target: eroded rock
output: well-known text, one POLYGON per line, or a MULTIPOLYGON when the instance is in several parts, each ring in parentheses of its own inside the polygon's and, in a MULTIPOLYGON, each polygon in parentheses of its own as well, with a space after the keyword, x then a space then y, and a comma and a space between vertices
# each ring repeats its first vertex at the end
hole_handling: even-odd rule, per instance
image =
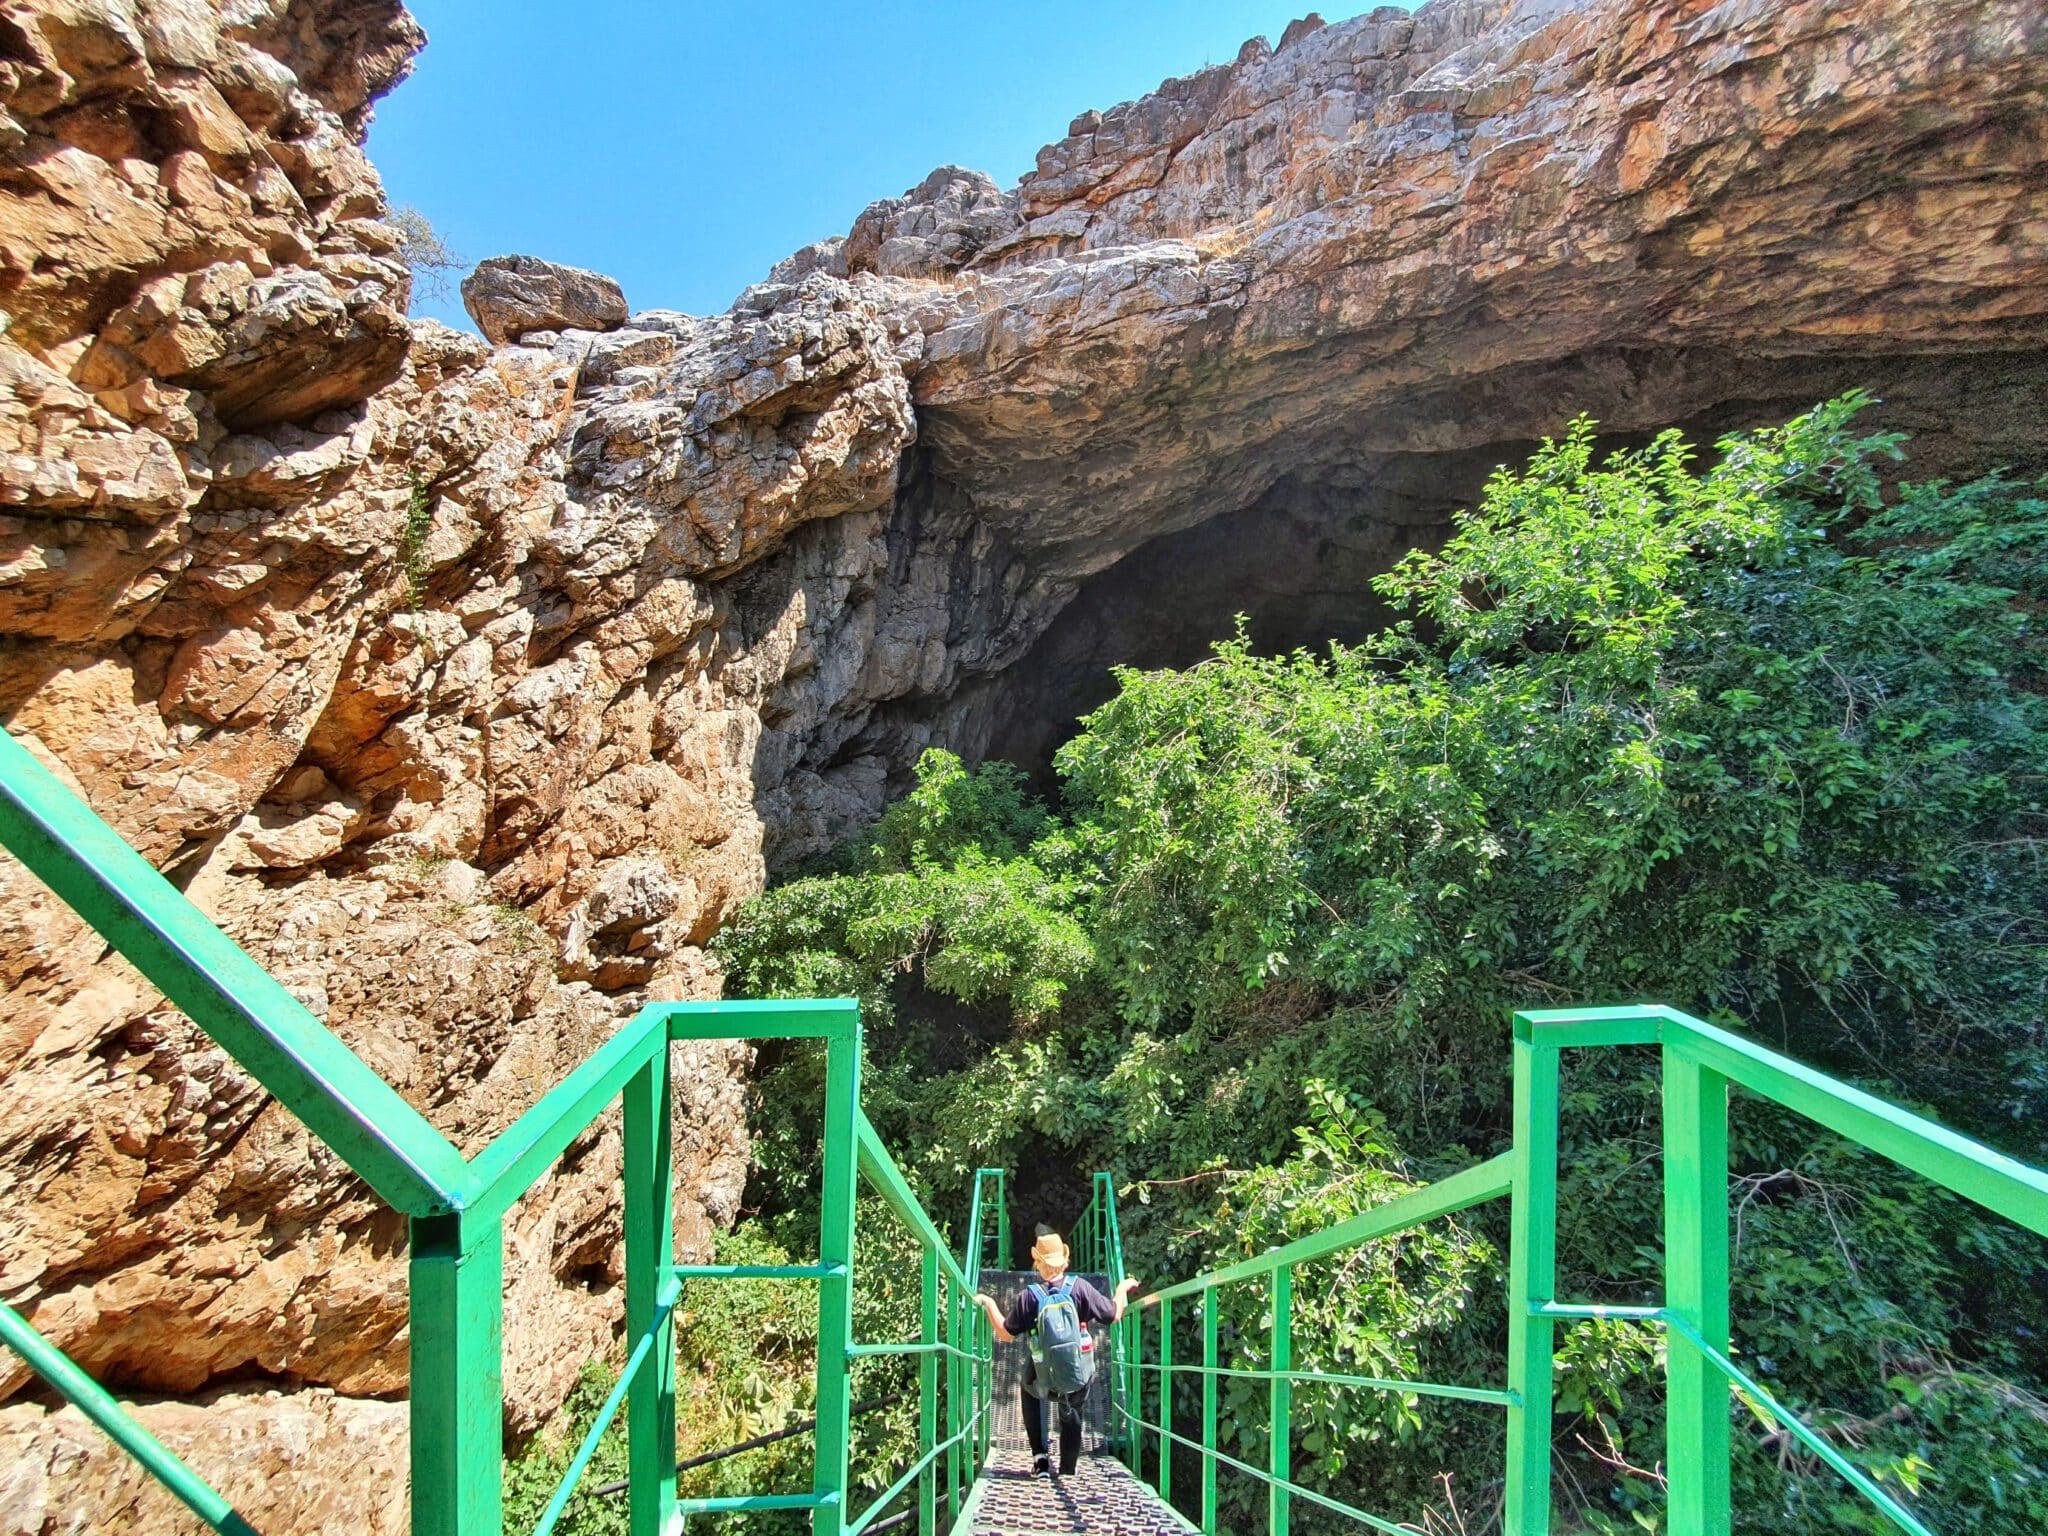
POLYGON ((513 343, 534 332, 556 332, 566 329, 605 331, 617 328, 630 313, 618 282, 604 275, 523 255, 507 255, 485 260, 460 285, 464 305, 485 336, 495 344, 513 343))

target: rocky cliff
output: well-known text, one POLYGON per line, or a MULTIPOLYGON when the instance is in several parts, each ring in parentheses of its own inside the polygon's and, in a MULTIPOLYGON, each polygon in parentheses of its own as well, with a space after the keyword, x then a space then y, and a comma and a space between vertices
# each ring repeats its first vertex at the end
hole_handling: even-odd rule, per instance
MULTIPOLYGON (((1262 641, 1286 645, 1370 627, 1364 579, 1441 528, 1492 466, 1583 409, 1624 432, 1759 421, 1855 383, 1875 386, 1927 465, 2041 467, 2048 406, 2048 17, 2034 0, 1450 0, 1288 30, 1138 102, 1081 117, 1015 189, 951 167, 786 262, 721 316, 628 315, 595 279, 520 260, 481 275, 471 298, 498 346, 404 317, 408 278, 360 139, 371 102, 406 71, 421 36, 395 0, 0 0, 0 455, 0 714, 461 1145, 485 1142, 643 1000, 714 991, 702 945, 774 862, 818 850, 876 811, 926 744, 1040 760, 1113 661, 1185 662, 1244 609, 1262 641)), ((398 1530, 403 1510, 403 1230, 276 1106, 11 865, 0 871, 0 1293, 99 1375, 157 1403, 144 1412, 269 1530, 398 1530)), ((515 1432, 543 1419, 618 1320, 617 1130, 604 1127, 518 1209, 508 1243, 508 1393, 515 1432)), ((87 1488, 109 1530, 179 1530, 178 1517, 68 1414, 50 1413, 0 1374, 0 1510, 18 1531, 60 1530, 87 1488)), ((682 1062, 678 1191, 686 1245, 732 1215, 744 1169, 740 1054, 706 1049, 682 1062)))

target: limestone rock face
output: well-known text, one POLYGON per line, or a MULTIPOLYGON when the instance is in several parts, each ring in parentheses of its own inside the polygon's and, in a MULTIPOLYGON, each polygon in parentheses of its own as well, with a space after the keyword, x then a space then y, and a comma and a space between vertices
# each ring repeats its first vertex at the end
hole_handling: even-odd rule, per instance
MULTIPOLYGON (((404 315, 408 278, 360 140, 371 103, 407 70, 420 33, 394 0, 0 0, 0 716, 467 1152, 484 1145, 645 1000, 715 995, 706 941, 775 863, 821 850, 878 811, 926 745, 1041 761, 1116 662, 1184 664, 1246 610, 1261 644, 1312 643, 1377 623, 1365 582, 1471 498, 1489 470, 1585 409, 1621 433, 1750 425, 1861 384, 1916 438, 1915 473, 2048 467, 2048 15, 2035 0, 1449 0, 1291 28, 1137 102, 1080 116, 1017 188, 951 166, 785 261, 720 317, 627 312, 614 285, 518 257, 469 285, 490 343, 404 315)), ((307 1133, 14 865, 0 872, 0 1295, 145 1410, 267 1530, 391 1529, 403 1461, 404 1231, 307 1133)), ((618 1130, 604 1120, 510 1216, 507 1246, 507 1427, 539 1424, 619 1325, 618 1130)), ((745 1173, 743 1051, 701 1046, 676 1060, 679 1244, 695 1254, 737 1209, 745 1173)), ((68 1417, 19 1399, 0 1412, 0 1517, 35 1532, 133 1476, 68 1417)), ((136 1500, 130 1530, 180 1529, 136 1500)), ((25 1378, 0 1360, 0 1400, 25 1378)))
MULTIPOLYGON (((404 1403, 354 1400, 316 1389, 298 1392, 215 1393, 190 1403, 152 1402, 135 1408, 137 1417, 173 1451, 206 1469, 210 1482, 239 1509, 266 1508, 268 1531, 403 1536, 407 1529, 404 1403)), ((75 1408, 49 1413, 34 1405, 0 1407, 0 1510, 9 1511, 8 1532, 104 1531, 136 1536, 186 1536, 199 1527, 193 1516, 75 1408), (50 1525, 20 1523, 20 1513, 46 1510, 58 1518, 50 1525)))
POLYGON ((486 259, 462 281, 461 291, 465 307, 487 339, 498 345, 515 341, 535 332, 573 330, 603 331, 616 328, 630 313, 621 288, 615 281, 603 275, 521 254, 486 259))

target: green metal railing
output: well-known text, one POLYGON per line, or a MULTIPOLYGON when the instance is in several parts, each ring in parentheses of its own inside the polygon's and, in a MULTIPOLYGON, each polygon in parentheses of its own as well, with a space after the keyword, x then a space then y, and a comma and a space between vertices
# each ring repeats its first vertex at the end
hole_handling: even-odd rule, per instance
MULTIPOLYGON (((955 1258, 859 1110, 860 1030, 853 1001, 670 1003, 649 1005, 482 1151, 468 1159, 18 744, 0 731, 0 841, 409 1220, 411 1530, 418 1536, 501 1536, 503 1217, 612 1102, 623 1101, 627 1359, 619 1380, 535 1530, 553 1530, 611 1419, 626 1407, 632 1536, 668 1536, 688 1513, 808 1508, 818 1536, 857 1536, 915 1482, 921 1532, 937 1533, 937 1461, 946 1459, 946 1508, 955 1513, 986 1455, 992 1342, 974 1297, 987 1173, 977 1177, 965 1266, 955 1258), (789 1266, 676 1265, 672 1255, 670 1044, 712 1038, 817 1038, 826 1052, 821 1224, 816 1262, 789 1266), (817 1285, 818 1352, 814 1474, 810 1493, 705 1499, 677 1497, 673 1318, 683 1286, 739 1278, 801 1280, 817 1285), (915 1353, 920 1357, 918 1458, 865 1512, 849 1515, 850 1363, 864 1354, 915 1353), (865 1346, 852 1338, 856 1181, 864 1177, 912 1232, 924 1252, 918 1341, 865 1346)), ((0 1339, 135 1457, 210 1528, 234 1536, 252 1530, 225 1499, 13 1309, 0 1305, 0 1339)), ((995 1174, 996 1234, 1007 1244, 1002 1175, 995 1174)))
MULTIPOLYGON (((1112 1174, 1098 1170, 1091 1179, 1091 1201, 1075 1224, 1069 1243, 1075 1268, 1082 1273, 1106 1275, 1113 1295, 1127 1275, 1112 1174)), ((1127 1406, 1136 1401, 1140 1383, 1136 1354, 1131 1345, 1137 1336, 1137 1312, 1127 1310, 1124 1322, 1108 1330, 1097 1342, 1097 1370, 1106 1382, 1110 1408, 1107 1421, 1108 1438, 1114 1450, 1128 1461, 1135 1455, 1135 1441, 1125 1427, 1132 1421, 1127 1406)))
MULTIPOLYGON (((817 1536, 854 1536, 909 1517, 888 1512, 913 1489, 922 1536, 959 1520, 990 1450, 992 1332, 974 1299, 983 1269, 1012 1261, 1003 1173, 978 1169, 958 1259, 859 1110, 860 1024, 852 1001, 649 1005, 486 1148, 468 1160, 5 733, 0 731, 0 840, 408 1219, 412 1526, 415 1536, 501 1536, 503 1217, 612 1102, 623 1101, 627 1356, 619 1381, 536 1528, 544 1536, 561 1517, 606 1428, 623 1406, 628 1418, 628 1503, 632 1536, 669 1536, 689 1514, 808 1509, 817 1536), (672 1258, 670 1044, 703 1038, 816 1038, 826 1059, 820 1230, 816 1261, 782 1266, 677 1265, 672 1258), (676 1491, 674 1314, 684 1286, 745 1278, 816 1284, 819 1350, 811 1491, 690 1499, 676 1491), (856 1191, 864 1179, 914 1236, 921 1254, 920 1322, 913 1340, 861 1344, 852 1337, 856 1191), (861 1512, 849 1511, 852 1362, 890 1354, 918 1359, 917 1454, 861 1512)), ((1730 1529, 1730 1429, 1734 1393, 1797 1439, 1902 1531, 1930 1536, 1914 1514, 1734 1364, 1730 1345, 1727 1102, 1731 1085, 1771 1100, 2034 1232, 2048 1235, 2048 1175, 1738 1037, 1665 1007, 1525 1012, 1514 1017, 1514 1122, 1509 1152, 1316 1234, 1149 1295, 1109 1333, 1105 1375, 1123 1454, 1141 1476, 1149 1441, 1158 1492, 1171 1503, 1175 1446, 1201 1457, 1199 1527, 1215 1536, 1219 1466, 1265 1483, 1270 1536, 1284 1536, 1299 1498, 1385 1533, 1413 1530, 1304 1485, 1293 1475, 1292 1397, 1297 1384, 1432 1396, 1505 1413, 1504 1526, 1510 1536, 1545 1536, 1549 1528, 1554 1336, 1558 1321, 1623 1318, 1666 1330, 1668 1528, 1676 1536, 1726 1536, 1730 1529), (1510 1202, 1506 1382, 1474 1386, 1294 1369, 1292 1295, 1300 1266, 1506 1195, 1510 1202), (1665 1295, 1661 1307, 1613 1307, 1557 1301, 1555 1278, 1561 1051, 1656 1045, 1662 1060, 1665 1295), (1264 1381, 1269 1405, 1264 1466, 1234 1456, 1217 1444, 1219 1380, 1264 1381), (1218 1295, 1229 1285, 1261 1285, 1268 1317, 1264 1366, 1235 1368, 1220 1363, 1218 1295), (1201 1364, 1176 1361, 1176 1308, 1200 1304, 1201 1364), (1199 1434, 1183 1435, 1173 1412, 1176 1381, 1200 1377, 1199 1434), (1156 1315, 1156 1361, 1144 1362, 1146 1314, 1156 1315), (1148 1371, 1158 1419, 1143 1416, 1148 1371)), ((0 1338, 131 1453, 213 1530, 240 1536, 252 1529, 211 1487, 13 1309, 0 1305, 0 1338)), ((1071 1240, 1080 1269, 1127 1277, 1112 1176, 1100 1172, 1071 1240)))
MULTIPOLYGON (((1117 1346, 1125 1383, 1115 1410, 1130 1428, 1126 1459, 1141 1476, 1149 1440, 1159 1494, 1172 1501, 1172 1449, 1178 1445, 1201 1457, 1199 1527, 1217 1531, 1216 1468, 1226 1466, 1267 1485, 1269 1536, 1286 1536, 1292 1500, 1302 1499, 1391 1536, 1421 1528, 1375 1515, 1297 1481, 1292 1474, 1292 1394, 1298 1383, 1429 1396, 1481 1405, 1506 1412, 1505 1531, 1511 1536, 1544 1536, 1550 1529, 1553 1347, 1559 1321, 1623 1318, 1666 1330, 1667 1528, 1677 1536, 1726 1536, 1731 1529, 1730 1444, 1733 1393, 1793 1436, 1902 1531, 1932 1536, 1914 1514, 1734 1363, 1730 1343, 1728 1103, 1731 1084, 1773 1101, 2036 1233, 2048 1234, 2048 1174, 1675 1009, 1632 1006, 1518 1013, 1514 1018, 1514 1119, 1511 1151, 1282 1248, 1151 1293, 1119 1324, 1117 1346), (1510 1200, 1507 1379, 1501 1387, 1478 1387, 1293 1369, 1293 1280, 1299 1266, 1504 1196, 1510 1200), (1655 1045, 1661 1049, 1663 1127, 1664 1303, 1656 1308, 1561 1303, 1555 1296, 1560 1054, 1565 1049, 1655 1045), (1260 1467, 1226 1453, 1217 1442, 1217 1382, 1227 1377, 1268 1383, 1267 1463, 1260 1467), (1228 1368, 1218 1362, 1218 1299, 1225 1286, 1263 1284, 1268 1318, 1264 1369, 1228 1368), (1185 1301, 1201 1308, 1201 1364, 1175 1362, 1174 1308, 1185 1301), (1179 1433, 1172 1412, 1176 1378, 1200 1376, 1199 1436, 1179 1433), (1130 1379, 1142 1371, 1155 1376, 1158 1419, 1147 1419, 1130 1379), (1157 1313, 1157 1360, 1140 1364, 1146 1311, 1157 1313)), ((1101 1186, 1083 1228, 1091 1242, 1116 1234, 1113 1188, 1101 1186)))

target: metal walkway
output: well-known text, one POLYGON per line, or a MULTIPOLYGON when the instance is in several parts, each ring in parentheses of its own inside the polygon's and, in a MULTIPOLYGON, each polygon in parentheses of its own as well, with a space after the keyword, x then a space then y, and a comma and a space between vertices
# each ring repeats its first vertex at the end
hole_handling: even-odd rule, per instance
POLYGON ((1109 1453, 1083 1454, 1074 1475, 1039 1479, 1032 1474, 1032 1456, 1021 1438, 996 1446, 955 1527, 955 1536, 1068 1536, 1084 1532, 1091 1536, 1184 1536, 1194 1528, 1109 1453))

